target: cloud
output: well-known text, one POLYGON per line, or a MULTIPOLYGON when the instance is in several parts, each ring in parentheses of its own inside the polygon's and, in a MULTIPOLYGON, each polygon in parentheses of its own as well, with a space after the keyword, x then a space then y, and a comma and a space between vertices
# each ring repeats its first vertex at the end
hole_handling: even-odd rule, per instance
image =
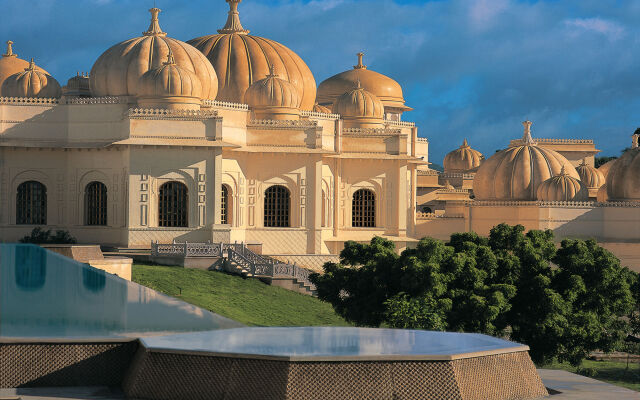
POLYGON ((473 0, 469 9, 469 15, 472 26, 479 30, 489 29, 498 18, 509 6, 509 0, 473 0))
POLYGON ((622 37, 625 32, 624 27, 613 21, 609 21, 596 17, 594 18, 579 18, 569 19, 564 21, 565 25, 569 28, 572 34, 577 35, 586 32, 595 32, 603 35, 607 37, 611 40, 616 40, 622 37))

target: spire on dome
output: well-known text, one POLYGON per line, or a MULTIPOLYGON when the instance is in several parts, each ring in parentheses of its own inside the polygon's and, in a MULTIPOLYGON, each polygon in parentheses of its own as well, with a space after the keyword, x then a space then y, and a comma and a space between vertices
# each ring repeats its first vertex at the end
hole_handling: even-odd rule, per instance
POLYGON ((568 174, 566 174, 566 169, 564 165, 561 168, 560 176, 564 176, 568 174))
POLYGON ((31 71, 35 70, 35 65, 33 56, 30 61, 29 65, 26 69, 25 67, 25 71, 31 71))
POLYGON ((355 67, 354 65, 354 69, 367 69, 367 65, 363 65, 363 58, 364 54, 363 52, 359 52, 358 54, 357 52, 358 59, 358 63, 355 67))
POLYGON ((15 43, 10 40, 6 42, 7 46, 7 51, 4 55, 3 53, 3 57, 17 57, 17 54, 14 54, 12 48, 12 44, 15 43))
POLYGON ((583 158, 581 163, 580 166, 585 166, 587 165, 586 160, 586 158, 583 158))
POLYGON ((218 30, 218 33, 223 34, 247 34, 251 31, 244 29, 241 23, 239 18, 238 5, 243 0, 225 0, 229 3, 230 9, 225 26, 223 28, 218 30))
POLYGON ((148 36, 166 36, 166 33, 162 31, 159 25, 158 15, 161 11, 161 9, 155 7, 148 10, 152 16, 150 25, 147 31, 143 32, 143 35, 148 36))
POLYGON ((268 73, 267 77, 277 77, 277 74, 275 72, 275 68, 273 63, 270 63, 269 66, 269 75, 268 73))
POLYGON ((531 130, 532 122, 528 120, 522 123, 524 127, 524 134, 522 140, 523 144, 526 145, 533 145, 537 144, 533 141, 531 134, 531 130))
POLYGON ((356 84, 356 89, 362 89, 361 82, 359 78, 358 77, 356 84))
POLYGON ((462 146, 461 144, 461 148, 465 148, 470 147, 468 144, 466 137, 463 141, 462 146))
POLYGON ((173 53, 171 49, 169 47, 169 52, 167 56, 167 61, 163 63, 165 64, 163 65, 174 65, 175 63, 175 61, 173 53))

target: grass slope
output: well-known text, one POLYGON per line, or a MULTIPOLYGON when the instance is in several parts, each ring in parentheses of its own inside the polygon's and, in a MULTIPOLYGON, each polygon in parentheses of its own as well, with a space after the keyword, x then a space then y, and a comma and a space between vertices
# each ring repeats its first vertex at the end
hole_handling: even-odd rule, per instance
POLYGON ((132 280, 140 284, 248 325, 263 326, 345 326, 349 324, 335 313, 331 305, 315 298, 265 284, 255 279, 245 279, 219 272, 183 268, 134 264, 132 270, 132 280))
POLYGON ((567 363, 553 363, 542 367, 546 369, 560 369, 609 383, 636 391, 640 391, 640 364, 636 363, 629 363, 628 370, 626 362, 612 361, 603 361, 585 360, 580 367, 576 368, 567 363))

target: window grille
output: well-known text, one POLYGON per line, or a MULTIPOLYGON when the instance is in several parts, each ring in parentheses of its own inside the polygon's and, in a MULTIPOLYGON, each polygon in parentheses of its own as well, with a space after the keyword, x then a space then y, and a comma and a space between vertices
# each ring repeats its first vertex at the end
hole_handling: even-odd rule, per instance
POLYGON ((16 205, 16 223, 30 225, 46 225, 47 221, 47 200, 46 187, 38 181, 28 181, 19 185, 17 190, 16 205))
POLYGON ((88 184, 85 189, 85 217, 86 225, 97 226, 107 226, 107 189, 105 184, 95 181, 88 184))
POLYGON ((221 198, 221 224, 229 224, 229 190, 227 186, 228 185, 222 185, 221 198))
POLYGON ((375 195, 371 190, 365 189, 359 189, 354 193, 352 203, 352 227, 361 227, 365 228, 370 227, 375 227, 375 195))
POLYGON ((288 189, 283 186, 272 186, 265 191, 264 210, 264 227, 290 227, 290 194, 288 189))
POLYGON ((159 215, 159 227, 188 227, 188 190, 186 185, 175 181, 171 181, 162 185, 159 190, 159 199, 158 203, 159 215))

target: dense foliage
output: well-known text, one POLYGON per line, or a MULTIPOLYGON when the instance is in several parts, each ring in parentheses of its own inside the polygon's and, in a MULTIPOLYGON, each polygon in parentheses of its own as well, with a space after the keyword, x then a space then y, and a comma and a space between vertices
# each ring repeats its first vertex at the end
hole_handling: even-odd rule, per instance
POLYGON ((44 230, 40 227, 36 227, 31 231, 30 235, 26 236, 19 240, 22 243, 45 244, 74 244, 78 242, 68 231, 62 230, 57 230, 53 235, 51 230, 44 230))
POLYGON ((393 242, 377 237, 368 244, 347 242, 341 254, 340 264, 328 263, 324 266, 325 273, 312 275, 320 298, 331 303, 338 314, 356 325, 474 332, 506 337, 530 345, 533 361, 543 364, 555 359, 577 365, 593 350, 611 351, 619 347, 631 328, 628 317, 637 307, 637 301, 638 279, 636 274, 621 266, 617 258, 592 240, 563 240, 558 249, 551 231, 530 231, 525 234, 524 227, 501 224, 492 229, 487 239, 474 233, 460 233, 452 235, 448 243, 428 238, 422 239, 415 249, 407 249, 397 256, 393 242))

